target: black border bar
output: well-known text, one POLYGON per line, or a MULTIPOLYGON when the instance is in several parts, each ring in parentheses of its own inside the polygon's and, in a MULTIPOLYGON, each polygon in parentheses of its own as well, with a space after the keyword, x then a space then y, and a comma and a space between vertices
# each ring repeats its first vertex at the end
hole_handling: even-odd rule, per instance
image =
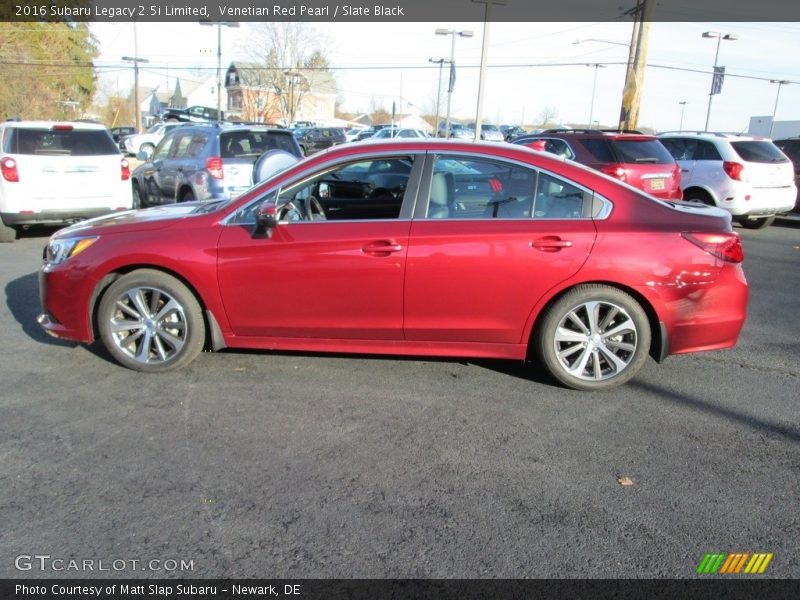
MULTIPOLYGON (((0 21, 30 22, 34 21, 187 22, 202 20, 252 22, 285 21, 322 22, 477 22, 485 20, 487 3, 491 3, 490 20, 500 22, 612 22, 629 20, 639 0, 69 0, 4 0, 0 9, 0 21)), ((800 22, 800 2, 793 0, 646 0, 652 4, 650 20, 655 21, 678 22, 703 22, 712 21, 735 22, 800 22)))
POLYGON ((152 599, 231 600, 245 598, 293 600, 487 600, 548 599, 593 600, 613 599, 648 600, 721 599, 796 600, 800 595, 800 580, 782 580, 751 578, 735 578, 731 576, 681 580, 627 579, 623 580, 579 579, 520 580, 500 579, 491 580, 419 579, 356 580, 340 579, 329 580, 315 579, 232 580, 218 579, 178 580, 110 579, 38 579, 0 580, 0 596, 3 600, 40 598, 66 600, 127 600, 152 599))

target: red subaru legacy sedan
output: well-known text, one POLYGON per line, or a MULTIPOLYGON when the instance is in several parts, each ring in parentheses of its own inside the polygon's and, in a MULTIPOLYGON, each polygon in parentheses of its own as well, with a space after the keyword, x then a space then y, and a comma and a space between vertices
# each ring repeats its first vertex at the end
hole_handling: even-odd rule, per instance
POLYGON ((40 275, 43 310, 38 322, 51 335, 84 343, 100 339, 118 363, 143 372, 162 372, 187 365, 206 347, 500 358, 531 361, 568 387, 584 390, 608 389, 632 379, 650 355, 659 362, 667 355, 732 347, 745 320, 748 289, 742 269, 743 251, 727 212, 711 207, 659 200, 587 167, 520 146, 426 140, 371 143, 336 147, 295 164, 231 201, 177 204, 97 218, 59 231, 48 242, 40 275))

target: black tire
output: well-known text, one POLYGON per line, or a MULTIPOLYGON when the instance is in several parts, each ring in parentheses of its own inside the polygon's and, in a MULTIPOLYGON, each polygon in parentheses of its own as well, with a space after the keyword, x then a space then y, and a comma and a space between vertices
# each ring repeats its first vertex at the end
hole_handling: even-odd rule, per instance
POLYGON ((141 191, 137 182, 135 180, 132 184, 133 209, 139 209, 144 207, 145 203, 142 197, 141 191))
POLYGON ((745 218, 739 219, 739 223, 740 223, 742 227, 755 230, 765 228, 771 225, 774 221, 776 217, 773 214, 773 216, 758 218, 745 218))
POLYGON ((190 202, 195 200, 195 196, 192 190, 187 190, 182 193, 180 197, 179 202, 190 202))
POLYGON ((684 194, 683 201, 690 202, 696 202, 708 205, 709 206, 716 206, 713 200, 709 194, 703 191, 699 190, 692 190, 684 194))
POLYGON ((14 227, 5 225, 1 218, 0 221, 0 243, 8 243, 16 241, 17 236, 17 231, 14 227))
POLYGON ((113 358, 122 365, 133 370, 150 373, 166 372, 185 366, 195 359, 202 350, 205 339, 205 325, 201 307, 197 299, 187 286, 173 277, 157 270, 141 269, 120 277, 103 294, 97 314, 98 327, 102 341, 113 358))
POLYGON ((646 362, 651 343, 651 329, 646 313, 632 296, 616 288, 597 284, 585 284, 570 290, 550 306, 537 329, 534 346, 538 359, 554 378, 569 388, 585 391, 601 391, 619 386, 633 378, 646 362), (589 316, 589 305, 594 309, 596 327, 592 326, 589 316), (581 331, 571 315, 584 325, 581 331), (616 334, 608 335, 616 329, 620 330, 616 334))

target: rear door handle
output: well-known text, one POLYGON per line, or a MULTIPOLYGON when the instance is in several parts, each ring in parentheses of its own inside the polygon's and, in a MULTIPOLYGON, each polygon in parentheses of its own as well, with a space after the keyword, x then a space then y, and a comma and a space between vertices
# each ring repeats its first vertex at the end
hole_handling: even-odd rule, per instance
POLYGON ((378 256, 388 256, 394 253, 402 251, 403 246, 391 240, 380 240, 369 243, 362 248, 362 253, 378 256))
POLYGON ((681 172, 686 173, 684 172, 689 172, 689 169, 681 169, 681 172))
POLYGON ((567 240, 563 240, 557 236, 544 236, 546 237, 539 238, 530 243, 531 247, 544 252, 557 252, 564 248, 572 247, 572 241, 567 240))

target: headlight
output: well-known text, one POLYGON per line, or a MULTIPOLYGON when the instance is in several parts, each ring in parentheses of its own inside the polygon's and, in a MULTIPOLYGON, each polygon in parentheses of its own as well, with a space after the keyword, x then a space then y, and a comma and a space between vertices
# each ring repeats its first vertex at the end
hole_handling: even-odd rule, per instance
POLYGON ((44 259, 47 267, 57 266, 69 258, 78 254, 90 246, 100 238, 97 235, 90 237, 82 237, 60 238, 50 239, 47 246, 44 259))

